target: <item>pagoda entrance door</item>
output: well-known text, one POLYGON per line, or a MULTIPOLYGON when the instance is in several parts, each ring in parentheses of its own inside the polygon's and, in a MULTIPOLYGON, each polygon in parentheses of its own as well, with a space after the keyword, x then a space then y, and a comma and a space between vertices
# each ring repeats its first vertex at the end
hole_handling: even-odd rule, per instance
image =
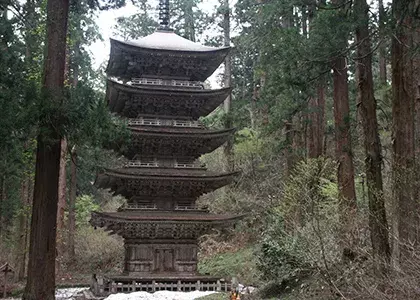
POLYGON ((174 265, 174 249, 170 249, 166 248, 165 249, 161 248, 159 249, 155 249, 155 272, 161 272, 159 273, 167 272, 171 272, 175 270, 174 265))

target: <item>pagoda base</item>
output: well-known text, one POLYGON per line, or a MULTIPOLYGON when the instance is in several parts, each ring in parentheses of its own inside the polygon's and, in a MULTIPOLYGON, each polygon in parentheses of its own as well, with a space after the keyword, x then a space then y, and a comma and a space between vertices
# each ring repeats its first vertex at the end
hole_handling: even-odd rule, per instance
POLYGON ((231 290, 231 283, 218 277, 206 276, 201 275, 180 277, 169 274, 161 274, 159 275, 150 275, 142 277, 120 275, 112 276, 98 276, 94 275, 92 281, 91 290, 96 297, 105 297, 111 294, 120 293, 129 293, 142 291, 151 293, 164 290, 169 291, 189 292, 194 291, 204 291, 227 292, 231 290))

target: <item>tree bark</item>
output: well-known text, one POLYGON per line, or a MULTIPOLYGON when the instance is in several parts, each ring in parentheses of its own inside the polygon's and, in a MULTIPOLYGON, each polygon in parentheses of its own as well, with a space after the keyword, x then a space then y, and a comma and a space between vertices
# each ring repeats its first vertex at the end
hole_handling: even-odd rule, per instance
MULTIPOLYGON (((353 210, 356 208, 356 199, 354 179, 354 170, 352 156, 352 150, 350 130, 350 119, 348 77, 346 57, 340 54, 332 58, 333 80, 333 91, 334 113, 335 129, 336 147, 336 158, 339 164, 338 169, 338 179, 339 193, 343 203, 346 208, 353 210)), ((336 12, 341 15, 345 19, 347 13, 345 8, 341 8, 336 12)), ((343 0, 334 0, 333 4, 337 6, 343 5, 343 0)), ((337 51, 345 49, 347 45, 345 41, 343 41, 343 45, 337 51)))
POLYGON ((185 16, 185 30, 186 38, 194 42, 196 41, 195 24, 194 20, 193 1, 185 1, 185 8, 184 12, 185 16))
POLYGON ((387 69, 386 48, 386 40, 385 25, 385 21, 386 17, 383 2, 383 0, 379 0, 378 3, 379 9, 378 7, 379 19, 379 35, 381 39, 381 42, 379 46, 379 76, 380 82, 382 86, 386 86, 387 84, 387 69))
POLYGON ((350 131, 350 115, 348 93, 347 68, 345 57, 339 57, 334 60, 333 67, 334 95, 334 112, 335 126, 336 148, 336 157, 339 163, 338 172, 338 181, 340 197, 348 208, 352 209, 356 209, 356 200, 354 180, 354 170, 352 156, 352 151, 350 131))
MULTIPOLYGON (((56 246, 56 227, 61 144, 61 135, 59 130, 61 118, 53 113, 40 120, 42 129, 37 139, 37 148, 34 193, 30 240, 28 271, 28 277, 23 300, 55 300, 55 268, 56 246)), ((47 7, 47 27, 46 56, 44 62, 44 68, 43 85, 45 92, 43 101, 45 106, 54 107, 61 105, 63 94, 67 28, 69 0, 48 0, 47 7)))
MULTIPOLYGON (((341 221, 342 225, 341 232, 341 240, 343 252, 343 260, 346 261, 353 256, 355 239, 353 235, 355 216, 357 209, 354 176, 354 169, 352 155, 352 150, 350 126, 349 92, 346 56, 339 54, 332 58, 333 80, 333 96, 334 112, 335 134, 335 153, 338 164, 338 170, 337 174, 339 193, 341 208, 341 221)), ((344 22, 346 22, 347 14, 346 8, 340 8, 336 13, 340 15, 344 22)), ((347 41, 343 38, 342 45, 335 51, 340 52, 347 48, 347 41)), ((336 0, 332 3, 337 6, 345 3, 341 0, 336 0)))
POLYGON ((307 143, 307 152, 308 158, 314 158, 318 157, 318 154, 316 148, 316 137, 317 133, 316 130, 317 126, 316 113, 317 102, 315 96, 314 98, 313 96, 309 98, 308 107, 309 112, 308 119, 307 143))
POLYGON ((418 219, 417 213, 419 208, 416 200, 413 196, 414 188, 413 181, 414 183, 415 144, 414 139, 414 110, 413 65, 411 52, 413 44, 412 37, 412 18, 410 8, 414 1, 402 0, 394 0, 392 4, 393 17, 396 25, 395 31, 392 37, 391 46, 392 84, 393 97, 392 102, 393 132, 393 188, 394 192, 393 215, 393 241, 392 258, 394 266, 398 268, 400 260, 407 257, 409 249, 409 245, 413 245, 417 243, 418 239, 417 233, 418 219))
POLYGON ((2 173, 0 176, 0 241, 2 241, 4 233, 4 225, 3 216, 5 212, 4 211, 4 192, 5 194, 4 187, 4 176, 2 173))
POLYGON ((369 223, 372 247, 377 270, 383 273, 386 269, 390 256, 390 249, 388 237, 388 226, 385 207, 383 191, 381 145, 379 137, 376 110, 377 105, 374 95, 374 91, 372 69, 372 57, 370 36, 369 29, 369 18, 368 13, 369 7, 365 0, 354 0, 355 11, 359 22, 356 28, 357 60, 358 105, 364 134, 365 158, 365 168, 368 191, 369 207, 369 223))
POLYGON ((293 118, 288 119, 290 120, 285 120, 285 124, 284 128, 285 132, 285 142, 286 148, 284 152, 285 153, 286 169, 286 176, 290 176, 293 170, 294 166, 296 162, 296 156, 294 151, 293 150, 293 142, 295 139, 294 134, 295 136, 295 132, 293 126, 293 118))
POLYGON ((317 113, 317 133, 316 146, 317 156, 321 156, 325 154, 324 148, 325 132, 325 85, 323 81, 322 81, 318 84, 317 93, 318 106, 317 113))
MULTIPOLYGON (((416 182, 414 198, 419 200, 420 194, 420 51, 419 53, 420 45, 420 22, 418 19, 414 19, 415 24, 412 26, 416 28, 413 33, 413 48, 415 52, 417 48, 417 54, 413 54, 413 86, 414 92, 415 120, 415 154, 416 166, 415 170, 416 182)), ((420 1, 418 0, 417 2, 420 8, 420 1)), ((420 227, 420 224, 417 225, 420 227)))
MULTIPOLYGON (((311 97, 309 103, 309 113, 308 144, 308 158, 316 158, 324 154, 325 125, 325 85, 322 78, 318 83, 316 87, 316 96, 311 97)), ((316 2, 315 0, 310 3, 308 7, 309 35, 313 27, 311 25, 316 13, 316 2)))
POLYGON ((65 212, 67 199, 66 198, 67 183, 66 168, 67 141, 64 137, 61 141, 60 167, 59 176, 58 198, 57 217, 57 249, 56 272, 59 273, 60 271, 60 266, 64 251, 63 239, 64 223, 65 212))
POLYGON ((76 166, 77 160, 77 154, 74 146, 71 152, 70 167, 70 191, 68 211, 68 251, 69 261, 73 261, 75 254, 75 229, 76 231, 75 224, 75 205, 77 194, 77 170, 76 166))
POLYGON ((323 155, 324 151, 325 127, 324 123, 325 121, 325 88, 320 83, 317 88, 317 97, 311 97, 308 104, 309 106, 308 143, 308 158, 316 158, 323 155))
MULTIPOLYGON (((224 46, 230 47, 230 13, 229 0, 223 0, 222 6, 223 10, 223 22, 224 42, 224 46)), ((233 137, 230 137, 224 147, 224 151, 226 160, 226 170, 230 172, 234 171, 233 143, 233 137)), ((231 100, 231 93, 225 100, 224 102, 225 122, 225 128, 232 128, 232 123, 231 100)), ((226 57, 225 61, 224 82, 224 87, 231 87, 231 54, 229 53, 226 57)))
POLYGON ((27 207, 28 203, 29 183, 29 179, 28 175, 24 175, 22 179, 21 188, 21 209, 19 215, 18 237, 17 244, 18 245, 16 261, 17 261, 17 269, 16 276, 19 281, 23 280, 25 275, 26 267, 26 262, 27 240, 27 207))

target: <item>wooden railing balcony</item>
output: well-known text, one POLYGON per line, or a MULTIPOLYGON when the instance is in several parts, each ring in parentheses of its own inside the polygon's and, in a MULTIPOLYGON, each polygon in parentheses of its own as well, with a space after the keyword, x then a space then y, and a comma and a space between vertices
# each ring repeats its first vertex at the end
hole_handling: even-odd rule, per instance
POLYGON ((195 205, 191 206, 182 206, 176 205, 175 208, 176 211, 208 211, 208 209, 204 207, 205 208, 196 206, 195 205))
POLYGON ((130 204, 125 204, 122 208, 122 209, 129 210, 157 210, 157 206, 156 204, 148 205, 136 203, 128 203, 130 204))
POLYGON ((127 163, 126 163, 125 167, 133 168, 146 167, 159 167, 159 165, 157 161, 156 160, 152 160, 150 161, 130 161, 127 163))
POLYGON ((131 82, 133 86, 134 85, 149 85, 162 86, 166 86, 184 88, 204 89, 204 86, 202 82, 197 81, 193 81, 171 80, 160 79, 146 78, 132 78, 131 82))
POLYGON ((131 160, 125 163, 124 167, 129 168, 166 168, 187 169, 205 169, 205 165, 198 161, 190 160, 183 160, 171 159, 161 160, 155 159, 148 158, 144 159, 131 160))
POLYGON ((174 167, 177 168, 201 168, 201 165, 199 163, 188 161, 175 161, 174 163, 174 167))
POLYGON ((137 119, 130 119, 128 120, 128 124, 132 126, 139 126, 143 125, 150 126, 172 126, 177 127, 198 128, 204 128, 204 127, 199 121, 187 120, 176 120, 166 119, 146 118, 141 118, 137 119))

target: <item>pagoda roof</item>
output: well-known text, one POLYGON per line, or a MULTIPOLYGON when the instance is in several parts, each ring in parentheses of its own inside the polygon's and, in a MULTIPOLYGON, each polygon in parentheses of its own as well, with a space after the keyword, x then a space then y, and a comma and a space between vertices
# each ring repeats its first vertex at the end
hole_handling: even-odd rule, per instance
POLYGON ((196 239, 216 227, 228 227, 244 216, 242 215, 219 215, 206 213, 163 211, 122 211, 120 212, 112 212, 108 213, 98 212, 93 212, 90 222, 93 226, 98 227, 105 228, 113 234, 117 234, 127 238, 150 239, 196 239))
POLYGON ((224 47, 220 48, 205 46, 195 42, 189 40, 177 35, 174 31, 158 30, 157 31, 145 37, 140 38, 136 40, 128 41, 119 41, 122 43, 140 48, 160 50, 178 51, 193 52, 206 52, 217 51, 223 49, 227 49, 230 47, 224 47))
POLYGON ((197 158, 203 154, 211 152, 226 142, 236 129, 212 130, 208 130, 200 128, 187 128, 171 126, 172 127, 160 126, 128 126, 131 131, 131 138, 130 142, 123 146, 115 145, 114 149, 122 154, 126 157, 131 160, 138 155, 160 157, 182 157, 197 158))
POLYGON ((205 170, 193 169, 195 170, 176 168, 121 168, 113 170, 107 170, 103 173, 98 175, 95 184, 99 188, 110 188, 115 194, 124 196, 128 199, 134 196, 155 196, 168 197, 197 198, 203 194, 211 192, 232 182, 234 178, 240 172, 217 174, 205 170))
POLYGON ((205 89, 196 89, 180 88, 168 90, 168 87, 162 86, 146 86, 148 85, 137 86, 120 83, 113 80, 109 79, 107 83, 107 93, 106 97, 111 111, 125 117, 131 118, 135 118, 142 114, 146 115, 167 116, 185 116, 194 119, 207 115, 217 108, 229 95, 231 88, 226 88, 213 90, 205 89))
POLYGON ((142 77, 150 77, 167 78, 197 81, 204 81, 213 74, 225 58, 229 51, 229 47, 216 48, 203 46, 185 39, 172 32, 162 31, 158 31, 153 34, 135 41, 120 41, 115 39, 111 39, 111 50, 110 57, 106 71, 107 75, 124 79, 128 79, 142 77))

